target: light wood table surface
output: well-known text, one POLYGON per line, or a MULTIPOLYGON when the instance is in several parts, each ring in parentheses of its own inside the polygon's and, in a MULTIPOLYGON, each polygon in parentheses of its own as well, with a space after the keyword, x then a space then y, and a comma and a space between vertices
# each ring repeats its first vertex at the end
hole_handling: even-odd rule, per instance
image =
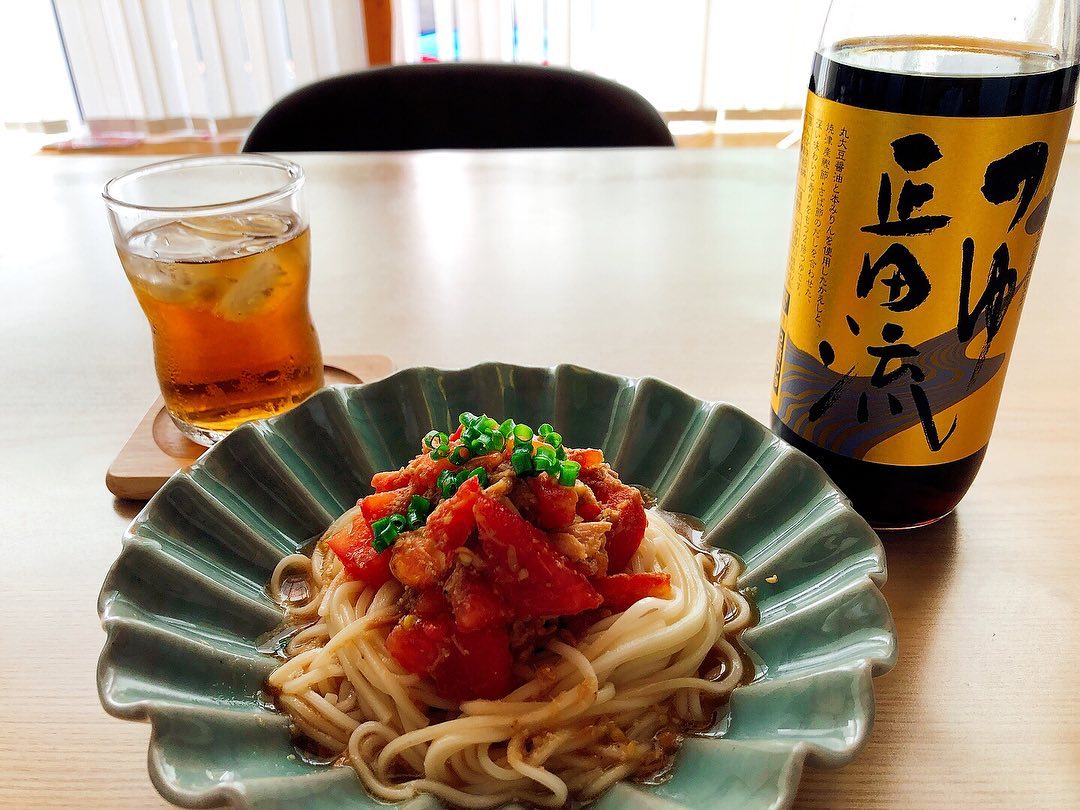
MULTIPOLYGON (((375 156, 298 156, 308 172, 313 242, 312 308, 326 354, 386 353, 401 367, 417 364, 456 367, 491 359, 541 365, 571 362, 630 375, 657 375, 700 397, 725 399, 766 421, 797 155, 778 151, 641 151, 446 153, 375 156), (524 322, 495 304, 500 293, 542 288, 552 314, 524 322)), ((869 743, 852 765, 837 771, 806 770, 798 798, 800 808, 1080 807, 1080 386, 1075 357, 1080 293, 1080 148, 1067 153, 989 455, 971 494, 954 515, 928 530, 888 537, 889 582, 885 591, 899 628, 900 660, 891 674, 877 680, 877 722, 869 743)), ((0 807, 162 808, 145 772, 148 726, 112 719, 98 706, 94 666, 104 637, 95 614, 96 594, 138 504, 115 501, 104 487, 104 470, 157 393, 147 326, 115 257, 99 193, 106 178, 146 161, 131 158, 38 156, 4 167, 8 182, 0 200, 0 378, 5 386, 0 421, 0 640, 0 807)))

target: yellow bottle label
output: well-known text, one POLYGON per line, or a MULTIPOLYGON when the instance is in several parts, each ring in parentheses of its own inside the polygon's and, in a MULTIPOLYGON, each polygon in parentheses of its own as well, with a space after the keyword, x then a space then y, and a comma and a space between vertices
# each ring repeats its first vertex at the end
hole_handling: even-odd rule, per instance
POLYGON ((1010 353, 1071 120, 1072 108, 1045 114, 1002 118, 913 116, 843 105, 810 93, 807 104, 772 401, 773 411, 791 431, 820 447, 846 457, 896 465, 929 465, 958 460, 979 451, 989 440, 1010 353))

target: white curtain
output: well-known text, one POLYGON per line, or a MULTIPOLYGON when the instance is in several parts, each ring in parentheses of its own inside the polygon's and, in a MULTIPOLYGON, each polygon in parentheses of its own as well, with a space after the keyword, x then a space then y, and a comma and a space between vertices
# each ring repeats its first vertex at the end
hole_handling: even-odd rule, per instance
POLYGON ((802 109, 813 55, 830 0, 777 0, 750 4, 716 0, 395 0, 395 61, 414 62, 426 57, 444 61, 498 61, 563 65, 610 77, 638 90, 662 111, 802 109))
MULTIPOLYGON (((367 64, 362 0, 56 0, 0 5, 0 69, 6 74, 0 94, 0 123, 35 121, 55 127, 58 119, 84 118, 92 133, 213 133, 241 130, 278 98, 314 79, 362 68, 367 64), (81 110, 75 112, 74 84, 81 110)), ((796 119, 805 99, 811 61, 830 0, 770 0, 753 3, 713 0, 392 0, 394 61, 494 61, 562 65, 610 77, 637 90, 663 112, 751 118, 740 111, 763 111, 767 117, 796 119)))
POLYGON ((362 12, 359 0, 54 0, 83 115, 92 132, 125 130, 152 133, 189 131, 213 133, 244 128, 275 100, 297 87, 323 77, 354 70, 367 65, 362 12))

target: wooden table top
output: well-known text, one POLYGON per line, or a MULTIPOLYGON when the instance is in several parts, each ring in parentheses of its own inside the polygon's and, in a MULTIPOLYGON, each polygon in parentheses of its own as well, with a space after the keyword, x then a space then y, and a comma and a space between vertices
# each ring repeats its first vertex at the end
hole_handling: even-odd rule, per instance
MULTIPOLYGON (((492 359, 544 366, 568 361, 628 375, 657 375, 700 397, 724 399, 766 421, 797 155, 778 151, 640 151, 299 156, 308 173, 313 241, 312 309, 327 354, 386 353, 401 367, 416 364, 456 367, 492 359), (485 306, 493 290, 541 284, 563 314, 539 331, 485 306)), ((1080 147, 1067 152, 990 451, 979 478, 957 513, 932 528, 886 538, 890 579, 885 591, 899 630, 900 660, 891 674, 877 680, 877 721, 869 743, 852 765, 836 771, 806 770, 798 797, 799 807, 1080 806, 1080 425, 1077 418, 1080 383, 1072 356, 1080 291, 1080 147)), ((103 639, 94 608, 98 589, 140 504, 115 501, 103 486, 105 469, 157 393, 147 327, 114 254, 99 193, 106 178, 146 161, 130 158, 44 156, 6 166, 7 190, 0 198, 0 302, 0 372, 6 388, 0 424, 0 523, 4 540, 0 682, 0 807, 163 808, 145 772, 148 726, 112 719, 98 706, 94 667, 103 639)))

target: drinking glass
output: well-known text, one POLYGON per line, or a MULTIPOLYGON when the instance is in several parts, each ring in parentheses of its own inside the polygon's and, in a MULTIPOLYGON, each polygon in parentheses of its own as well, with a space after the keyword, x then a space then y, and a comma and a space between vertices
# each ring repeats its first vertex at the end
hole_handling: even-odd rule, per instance
POLYGON ((183 158, 142 167, 109 180, 103 192, 114 240, 123 268, 150 325, 157 376, 168 414, 181 432, 199 444, 210 445, 244 422, 271 416, 293 407, 323 385, 323 365, 319 343, 309 310, 310 233, 303 193, 304 173, 296 163, 274 157, 256 154, 183 158))

